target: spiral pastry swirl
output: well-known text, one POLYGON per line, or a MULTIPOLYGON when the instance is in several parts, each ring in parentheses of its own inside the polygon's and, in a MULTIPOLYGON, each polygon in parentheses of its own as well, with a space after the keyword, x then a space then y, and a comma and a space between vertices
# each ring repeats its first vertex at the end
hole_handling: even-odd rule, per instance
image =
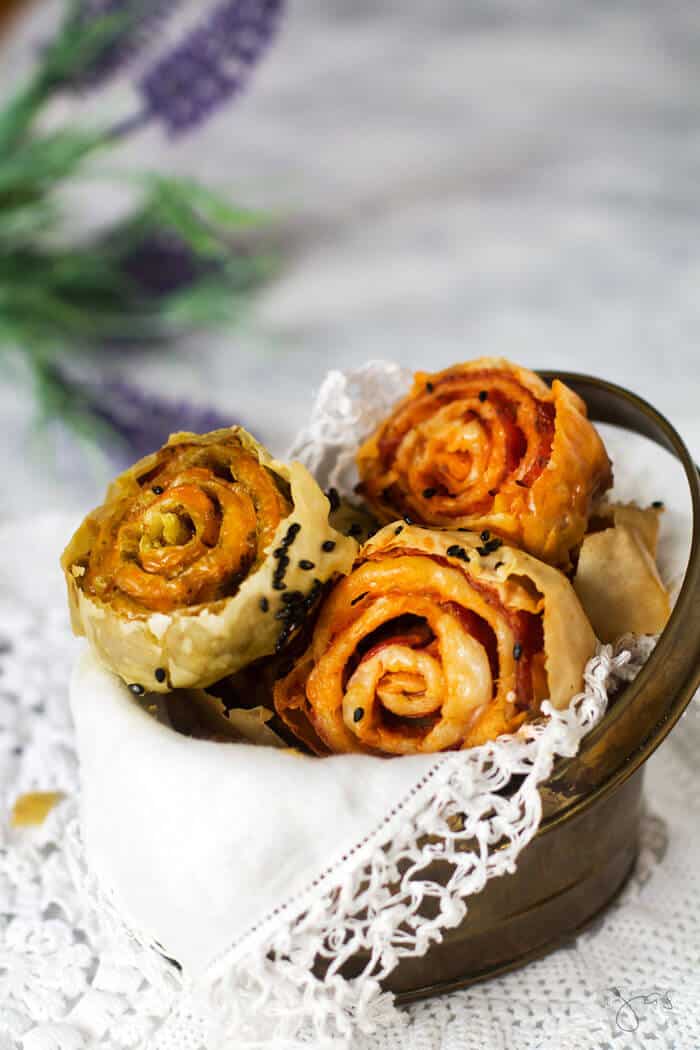
POLYGON ((317 594, 328 577, 347 569, 358 546, 336 532, 328 523, 329 503, 303 466, 278 464, 240 427, 204 435, 175 434, 162 449, 140 461, 111 484, 104 504, 87 517, 63 555, 74 629, 88 638, 103 662, 138 690, 165 691, 173 687, 205 685, 274 650, 281 628, 274 614, 289 588, 297 595, 317 594))
POLYGON ((593 502, 612 484, 611 465, 600 437, 588 418, 584 401, 557 379, 550 389, 536 374, 500 359, 483 358, 433 374, 417 373, 412 390, 358 451, 359 492, 383 523, 404 515, 420 524, 449 528, 489 529, 551 564, 569 568, 571 555, 583 538, 593 502))
POLYGON ((396 524, 385 527, 362 548, 351 573, 335 585, 322 607, 310 645, 287 676, 276 683, 273 697, 277 712, 295 734, 318 754, 360 751, 386 755, 435 752, 470 747, 515 729, 526 719, 539 713, 541 701, 549 697, 555 707, 564 707, 581 686, 584 666, 595 650, 595 637, 566 576, 522 551, 504 546, 489 551, 478 534, 424 529, 396 524))

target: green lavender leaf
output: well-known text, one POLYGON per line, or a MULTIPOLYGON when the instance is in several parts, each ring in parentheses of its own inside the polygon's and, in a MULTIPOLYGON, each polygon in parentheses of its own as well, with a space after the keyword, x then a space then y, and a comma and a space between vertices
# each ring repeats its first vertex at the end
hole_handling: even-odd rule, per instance
POLYGON ((76 0, 69 5, 58 32, 39 58, 38 65, 28 82, 18 91, 0 113, 0 159, 5 155, 10 155, 21 141, 27 136, 38 113, 52 95, 69 81, 80 76, 100 52, 128 26, 129 20, 135 17, 135 12, 122 12, 85 21, 79 19, 80 3, 76 0))
POLYGON ((106 142, 101 132, 84 132, 68 130, 61 130, 28 140, 20 144, 0 165, 0 208, 31 200, 34 195, 53 189, 56 183, 76 173, 88 155, 106 142))

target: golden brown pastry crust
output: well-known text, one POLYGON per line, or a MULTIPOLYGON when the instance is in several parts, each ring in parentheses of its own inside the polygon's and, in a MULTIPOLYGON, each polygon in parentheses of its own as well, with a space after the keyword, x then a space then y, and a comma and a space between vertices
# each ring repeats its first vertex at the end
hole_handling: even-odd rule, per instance
POLYGON ((336 583, 323 605, 309 647, 286 677, 275 683, 275 709, 292 731, 317 753, 362 751, 387 755, 431 752, 469 747, 516 729, 526 718, 536 714, 544 697, 562 709, 581 688, 584 666, 595 650, 595 637, 568 580, 561 572, 517 549, 484 541, 478 534, 456 531, 433 531, 396 522, 379 531, 362 549, 350 575, 336 583))
POLYGON ((534 373, 502 359, 482 358, 432 374, 417 372, 412 390, 362 446, 357 455, 361 494, 383 523, 403 515, 420 524, 454 528, 489 529, 549 563, 568 568, 571 555, 583 538, 592 504, 612 483, 611 466, 601 438, 587 417, 586 405, 576 394, 556 379, 550 388, 534 373))
POLYGON ((596 529, 585 537, 579 555, 574 587, 588 618, 601 641, 611 643, 626 633, 645 634, 658 634, 664 629, 670 614, 669 595, 660 578, 655 560, 661 510, 654 507, 640 508, 632 504, 611 504, 600 507, 596 512, 594 524, 596 529))
POLYGON ((281 464, 239 426, 205 435, 175 434, 160 451, 144 458, 112 482, 104 504, 87 516, 62 555, 74 633, 85 635, 101 661, 130 684, 152 692, 205 686, 274 651, 282 625, 275 615, 282 606, 282 593, 291 589, 304 595, 350 567, 358 545, 332 528, 328 522, 329 503, 307 470, 298 463, 281 464))

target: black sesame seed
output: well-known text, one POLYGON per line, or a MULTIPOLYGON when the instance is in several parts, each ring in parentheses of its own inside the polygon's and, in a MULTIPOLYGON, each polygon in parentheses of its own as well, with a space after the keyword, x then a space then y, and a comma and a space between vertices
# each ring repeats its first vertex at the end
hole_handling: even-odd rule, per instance
POLYGON ((403 519, 406 524, 408 525, 412 525, 414 524, 413 520, 409 516, 405 515, 403 519))
POLYGON ((528 487, 525 481, 518 479, 515 482, 515 484, 521 487, 527 488, 528 487))
POLYGON ((282 597, 282 601, 286 604, 292 604, 297 603, 303 600, 304 596, 302 592, 298 590, 289 590, 282 597))
POLYGON ((489 541, 490 537, 490 531, 488 530, 483 530, 480 535, 481 540, 485 542, 489 541))
POLYGON ((427 382, 425 388, 428 393, 432 393, 434 390, 434 384, 431 382, 427 382))
POLYGON ((326 494, 329 500, 331 513, 335 511, 340 507, 340 498, 336 488, 330 487, 326 494))
POLYGON ((286 549, 283 545, 273 550, 272 554, 273 558, 278 559, 282 558, 282 557, 286 556, 286 549))
POLYGON ((481 547, 477 547, 477 552, 482 556, 486 556, 494 552, 502 546, 503 542, 500 538, 495 537, 489 540, 481 547))
POLYGON ((311 570, 315 567, 315 563, 307 559, 301 559, 298 564, 301 569, 306 571, 311 570))
POLYGON ((283 591, 286 589, 286 585, 284 581, 280 578, 274 578, 272 584, 273 589, 279 591, 283 591))
POLYGON ((155 669, 154 676, 157 682, 161 683, 165 681, 166 677, 166 673, 165 669, 159 667, 155 669))
POLYGON ((285 536, 282 541, 283 548, 290 547, 302 527, 299 523, 292 523, 289 527, 285 536))
POLYGON ((259 606, 262 612, 267 612, 269 609, 269 601, 267 597, 264 596, 259 599, 259 606))
POLYGON ((484 390, 483 390, 481 391, 480 391, 478 396, 481 403, 485 402, 488 398, 488 392, 484 390))
POLYGON ((314 578, 311 588, 307 597, 307 602, 312 604, 320 592, 322 588, 322 583, 320 579, 314 578))
POLYGON ((326 552, 330 552, 334 550, 336 545, 335 541, 331 540, 325 540, 321 545, 322 551, 326 552))
POLYGON ((396 535, 400 534, 403 529, 403 525, 399 525, 394 529, 395 535, 396 535))
POLYGON ((360 602, 360 601, 366 597, 369 592, 368 591, 364 591, 353 599, 350 604, 353 606, 360 602))
POLYGON ((469 562, 469 557, 465 549, 459 545, 455 544, 448 547, 447 552, 446 552, 448 556, 457 558, 466 562, 469 562))
POLYGON ((497 569, 503 566, 504 562, 502 561, 498 561, 494 567, 496 569, 497 569))
POLYGON ((422 494, 425 499, 432 499, 436 495, 437 489, 433 487, 428 487, 424 489, 422 494))
POLYGON ((152 487, 152 492, 157 495, 161 495, 164 491, 164 488, 159 485, 157 485, 152 487))
POLYGON ((659 500, 656 500, 652 502, 652 507, 657 509, 665 507, 663 501, 659 500))
POLYGON ((498 490, 496 489, 490 489, 488 493, 492 498, 496 496, 498 494, 498 490))
POLYGON ((285 628, 279 635, 275 644, 275 652, 277 653, 281 651, 286 643, 289 637, 290 632, 288 628, 285 628))
POLYGON ((145 693, 145 689, 143 685, 136 683, 131 683, 128 687, 131 692, 135 695, 140 696, 145 693))
POLYGON ((513 657, 517 662, 521 658, 522 654, 522 645, 519 643, 515 643, 513 650, 513 657))
POLYGON ((359 707, 354 710, 353 715, 353 721, 356 723, 362 719, 364 715, 364 709, 361 707, 359 707))

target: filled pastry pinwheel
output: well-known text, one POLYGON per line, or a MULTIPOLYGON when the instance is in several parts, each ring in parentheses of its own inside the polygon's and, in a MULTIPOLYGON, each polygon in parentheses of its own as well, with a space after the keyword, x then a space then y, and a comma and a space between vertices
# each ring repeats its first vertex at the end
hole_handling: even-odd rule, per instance
POLYGON ((74 631, 86 636, 102 662, 128 683, 135 693, 164 692, 177 687, 203 687, 233 673, 283 645, 291 624, 274 615, 287 593, 294 593, 297 606, 312 607, 326 581, 350 568, 357 549, 355 540, 339 533, 329 525, 329 502, 304 466, 277 462, 239 426, 202 435, 183 433, 173 435, 165 446, 126 471, 110 485, 104 504, 87 516, 62 555, 74 631))
POLYGON ((538 714, 542 700, 548 697, 556 708, 563 708, 581 688, 584 666, 595 650, 595 636, 569 581, 561 572, 483 532, 433 531, 406 524, 392 524, 379 531, 361 550, 351 573, 336 583, 322 606, 309 646, 274 690, 275 710, 297 737, 318 754, 359 751, 389 756, 467 748, 516 729, 525 720, 538 714))
POLYGON ((612 483, 611 465, 599 435, 587 417, 586 404, 558 379, 550 387, 533 372, 500 359, 483 358, 433 374, 417 372, 412 390, 360 448, 357 457, 361 495, 382 523, 406 516, 415 523, 443 528, 487 529, 549 563, 567 569, 584 535, 593 504, 612 483))

